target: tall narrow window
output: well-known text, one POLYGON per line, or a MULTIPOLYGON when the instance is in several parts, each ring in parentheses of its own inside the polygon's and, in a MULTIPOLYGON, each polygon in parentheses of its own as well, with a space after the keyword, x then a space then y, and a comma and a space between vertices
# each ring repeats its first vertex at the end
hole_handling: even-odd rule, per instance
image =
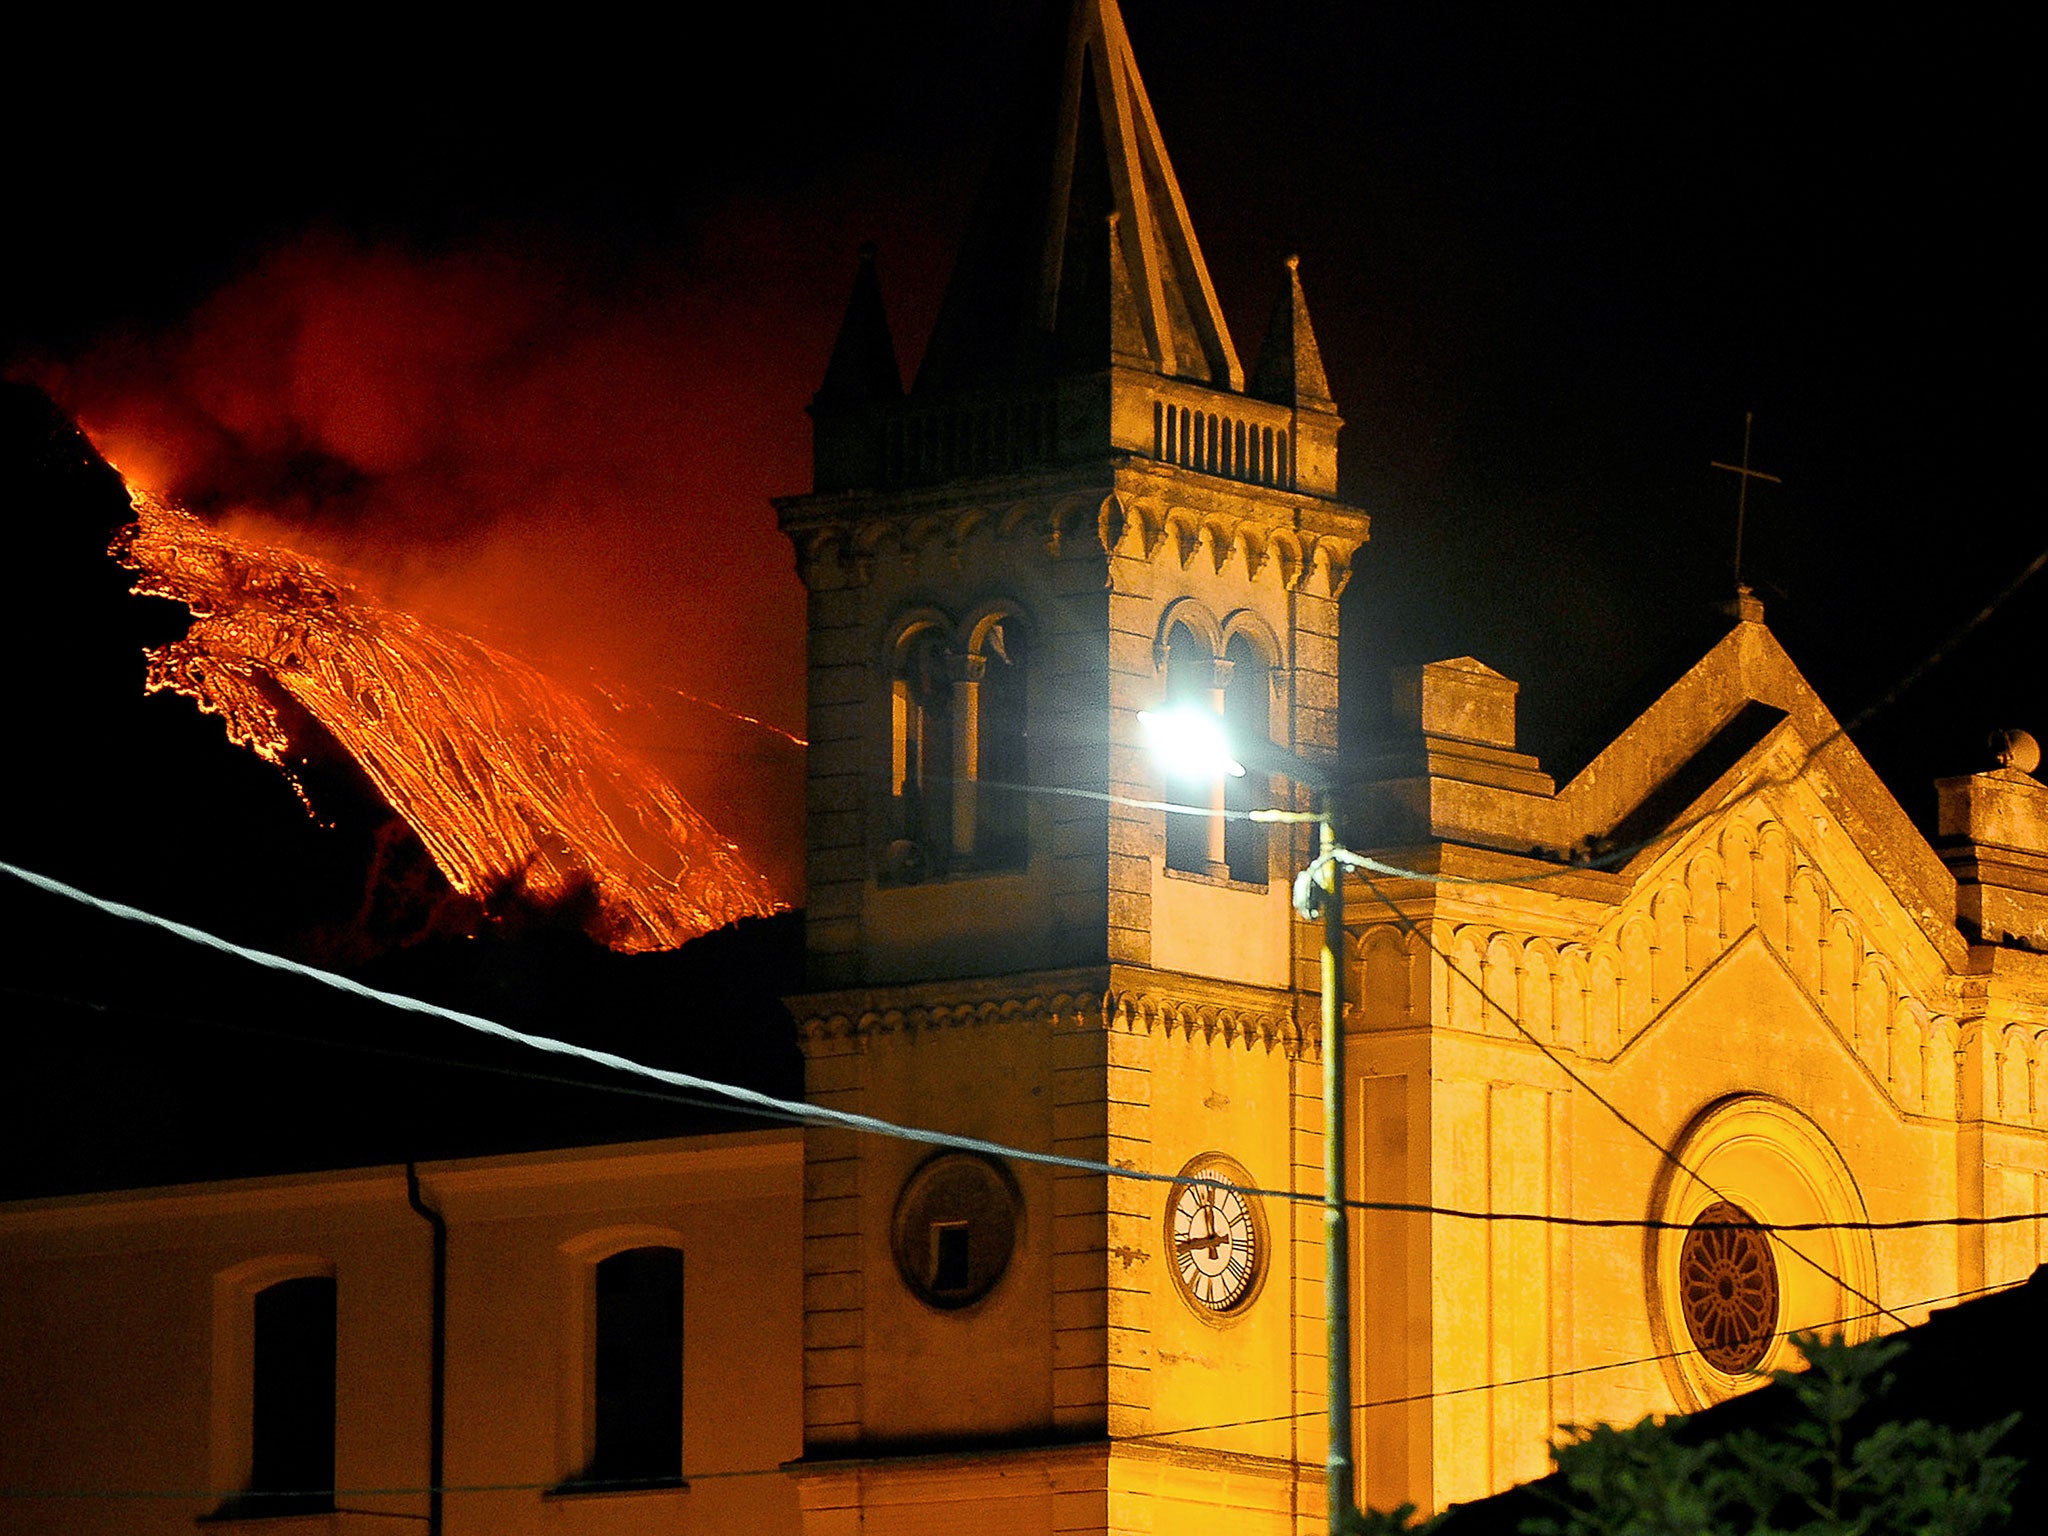
POLYGON ((1020 868, 1027 862, 1028 795, 1020 786, 1028 782, 1026 690, 1028 675, 1028 637, 1021 626, 1008 619, 988 627, 980 644, 980 673, 975 723, 978 737, 974 850, 977 867, 993 869, 1020 868))
MULTIPOLYGON (((1207 642, 1186 624, 1175 624, 1168 634, 1166 701, 1169 708, 1217 709, 1219 704, 1217 684, 1218 661, 1207 642)), ((1168 869, 1204 874, 1213 872, 1223 855, 1218 819, 1179 811, 1165 812, 1165 861, 1168 869)), ((1174 803, 1200 804, 1222 792, 1214 785, 1193 781, 1169 780, 1167 798, 1174 803)))
POLYGON ((335 1478, 336 1285, 332 1277, 313 1276, 282 1281, 258 1291, 253 1299, 253 1364, 250 1479, 244 1496, 232 1502, 233 1514, 250 1516, 313 1513, 333 1510, 335 1478))
MULTIPOLYGON (((1225 652, 1229 670, 1224 692, 1224 712, 1228 737, 1241 750, 1271 741, 1271 669, 1262 651, 1242 634, 1231 639, 1225 652)), ((1264 884, 1270 877, 1267 826, 1241 818, 1224 822, 1225 861, 1231 880, 1264 884)), ((1225 806, 1231 811, 1245 811, 1269 805, 1270 777, 1255 771, 1225 781, 1225 806)))
POLYGON ((894 878, 914 880, 945 869, 952 847, 952 737, 949 725, 951 685, 944 634, 935 626, 926 625, 903 637, 893 666, 891 783, 896 827, 889 868, 894 878))
POLYGON ((666 1246, 625 1250, 601 1261, 595 1270, 594 1447, 588 1468, 576 1484, 588 1489, 673 1487, 682 1481, 682 1253, 666 1246))

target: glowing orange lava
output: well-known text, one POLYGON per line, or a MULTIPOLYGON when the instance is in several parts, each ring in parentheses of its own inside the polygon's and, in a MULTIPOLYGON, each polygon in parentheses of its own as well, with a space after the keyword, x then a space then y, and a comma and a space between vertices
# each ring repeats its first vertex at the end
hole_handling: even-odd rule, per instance
POLYGON ((611 737, 582 701, 532 666, 460 632, 381 605, 334 568, 281 547, 240 540, 148 494, 130 490, 137 520, 117 536, 111 553, 138 576, 135 592, 179 601, 194 614, 188 634, 149 653, 147 687, 182 694, 224 721, 230 738, 285 771, 296 748, 286 699, 309 715, 350 754, 388 804, 410 825, 454 889, 487 902, 514 894, 549 905, 586 892, 594 899, 591 936, 625 952, 672 948, 739 918, 776 910, 767 883, 655 768, 611 737))

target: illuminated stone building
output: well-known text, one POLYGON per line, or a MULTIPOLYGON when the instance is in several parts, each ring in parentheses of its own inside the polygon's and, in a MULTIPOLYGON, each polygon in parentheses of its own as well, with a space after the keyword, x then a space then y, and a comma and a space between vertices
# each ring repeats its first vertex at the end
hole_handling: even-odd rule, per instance
MULTIPOLYGON (((1337 417, 1292 263, 1257 362, 1241 367, 1113 3, 1076 5, 1040 139, 1018 138, 983 198, 916 381, 903 391, 871 267, 864 266, 817 402, 815 491, 779 504, 810 593, 809 993, 795 999, 814 1102, 1163 1177, 1217 1174, 1266 1191, 1207 1209, 1197 1187, 980 1158, 834 1130, 808 1133, 803 1500, 807 1530, 1283 1530, 1322 1518, 1323 1323, 1317 953, 1287 899, 1307 846, 1247 821, 1163 812, 1178 790, 1145 755, 1136 713, 1178 700, 1216 708, 1236 736, 1333 761, 1338 599, 1369 524, 1335 496, 1337 417)), ((2043 1209, 2048 793, 2017 765, 1944 786, 1944 847, 1927 845, 1742 596, 1719 643, 1563 788, 1516 745, 1514 682, 1465 657, 1400 674, 1375 749, 1340 766, 1347 835, 1386 871, 1349 883, 1350 1192, 1372 1203, 1353 1232, 1361 1496, 1433 1509, 1542 1472, 1555 1425, 1703 1405, 1787 1358, 1786 1329, 1895 1327, 1959 1291, 2023 1277, 2040 1258, 2035 1225, 1761 1234, 1741 1223, 1843 1223, 2043 1209), (1546 1218, 1666 1222, 1605 1230, 1546 1218)), ((1255 774, 1219 796, 1218 809, 1290 803, 1294 786, 1255 774)))
MULTIPOLYGON (((1922 837, 1743 598, 1718 642, 1564 786, 1517 746, 1515 682, 1466 657, 1401 673, 1371 751, 1337 765, 1339 599, 1370 528, 1336 493, 1338 426, 1298 274, 1277 264, 1274 321, 1248 368, 1229 335, 1113 0, 1080 0, 1049 70, 1040 134, 1013 139, 977 214, 916 381, 903 388, 872 265, 864 264, 815 404, 815 487, 778 505, 810 595, 807 973, 791 998, 811 1102, 1069 1160, 1057 1166, 827 1127, 563 1148, 373 1169, 22 1203, 0 1209, 2 1482, 11 1487, 266 1488, 263 1318, 303 1314, 336 1336, 328 1473, 363 1513, 307 1512, 313 1530, 383 1530, 437 1471, 452 1532, 1309 1532, 1323 1521, 1322 1117, 1316 938, 1289 905, 1306 837, 1223 815, 1186 814, 1140 743, 1137 711, 1181 700, 1336 772, 1347 839, 1379 862, 1348 880, 1348 1037, 1357 1435, 1362 1500, 1437 1508, 1542 1472, 1555 1426, 1710 1403, 1785 1358, 1788 1329, 1898 1327, 1955 1294, 2023 1278, 2043 1257, 2040 1223, 1871 1230, 1856 1224, 2048 1208, 2048 793, 2022 740, 1998 768, 1943 784, 1939 843, 1922 837), (445 1221, 446 1432, 428 1464, 434 1288, 422 1203, 445 1221), (621 1337, 662 1368, 639 1387, 660 1444, 623 1428, 597 1382, 621 1337), (667 1314, 680 1307, 682 1345, 607 1320, 667 1314)), ((190 1503, 22 1503, 34 1532, 186 1529, 190 1503)), ((1287 779, 1252 776, 1217 794, 1214 811, 1304 803, 1287 779)))

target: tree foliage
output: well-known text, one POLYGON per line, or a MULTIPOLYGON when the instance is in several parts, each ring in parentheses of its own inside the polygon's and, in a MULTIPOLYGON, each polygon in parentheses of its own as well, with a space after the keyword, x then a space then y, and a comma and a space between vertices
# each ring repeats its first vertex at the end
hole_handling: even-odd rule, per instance
POLYGON ((1681 1420, 1645 1420, 1630 1428, 1580 1427, 1553 1451, 1564 1492, 1546 1492, 1558 1513, 1524 1520, 1524 1536, 1871 1536, 1894 1532, 1926 1536, 1966 1536, 2005 1528, 2022 1462, 1992 1451, 2019 1416, 1967 1432, 1918 1420, 1884 1420, 1857 1435, 1851 1423, 1892 1386, 1888 1367, 1905 1347, 1893 1341, 1852 1346, 1806 1334, 1795 1340, 1810 1368, 1774 1373, 1793 1398, 1796 1414, 1789 1426, 1775 1434, 1747 1428, 1693 1443, 1681 1420))

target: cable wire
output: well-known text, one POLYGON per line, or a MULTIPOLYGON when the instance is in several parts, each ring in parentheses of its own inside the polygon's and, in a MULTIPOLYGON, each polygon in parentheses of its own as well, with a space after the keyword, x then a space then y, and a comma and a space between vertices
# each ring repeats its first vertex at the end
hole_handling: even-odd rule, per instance
MULTIPOLYGON (((1517 1387, 1546 1384, 1554 1381, 1682 1359, 1698 1352, 1691 1349, 1678 1349, 1530 1375, 1364 1401, 1353 1405, 1358 1410, 1392 1407, 1517 1387)), ((1297 1412, 1154 1431, 1156 1436, 1171 1437, 1325 1415, 1322 1407, 1297 1412)), ((1880 1316, 1897 1316, 1890 1312, 1865 1311, 1807 1327, 1776 1329, 1763 1337, 1774 1341, 1837 1331, 1854 1322, 1870 1321, 1880 1316)), ((1900 1303, 1907 1311, 2016 1290, 2028 1282, 2020 1281, 1965 1289, 1932 1298, 1900 1303)), ((1757 1386, 1773 1378, 1776 1373, 1751 1370, 1738 1377, 1757 1386)))
MULTIPOLYGON (((1416 939, 1458 979, 1473 988, 1483 1004, 1507 1019, 1514 1029, 1625 1127, 1657 1151, 1660 1157, 1725 1203, 1734 1204, 1724 1192, 1687 1165, 1664 1143, 1632 1118, 1551 1047, 1437 947, 1433 940, 1387 895, 1368 872, 1359 872, 1374 896, 1384 904, 1404 934, 1416 939)), ((1879 1310, 1904 1326, 1903 1319, 1791 1243, 1782 1245, 1796 1258, 1858 1300, 1879 1310)))
MULTIPOLYGON (((689 1074, 669 1072, 614 1054, 519 1030, 423 1000, 381 991, 302 963, 205 934, 214 946, 243 958, 263 954, 278 969, 346 985, 342 989, 382 1003, 402 998, 410 1011, 437 1017, 518 1043, 581 1058, 618 1071, 672 1084, 668 1092, 551 1074, 494 1063, 470 1061, 352 1040, 306 1035, 205 1016, 111 1004, 0 984, 0 993, 100 1013, 117 1010, 171 1022, 561 1086, 737 1114, 735 1101, 745 1104, 745 1113, 789 1124, 830 1124, 917 1143, 1142 1182, 1224 1189, 1282 1202, 1324 1205, 1323 1196, 1307 1192, 1140 1169, 1063 1154, 1055 1154, 824 1108, 689 1074)), ((1741 1222, 1675 1222, 1651 1217, 1591 1217, 1542 1212, 1499 1212, 1428 1203, 1345 1198, 1349 1209, 1455 1219, 1583 1228, 1675 1231, 1738 1229, 1774 1232, 1885 1231, 1998 1226, 2048 1219, 2048 1210, 1997 1215, 1904 1218, 1887 1221, 1741 1222)), ((205 932, 88 893, 0 861, 0 871, 103 910, 114 909, 187 938, 205 932)))
MULTIPOLYGON (((1972 616, 1911 667, 1885 693, 1807 748, 1793 767, 1759 780, 1752 790, 1797 782, 1822 752, 1872 722, 1946 660, 1973 633, 1996 614, 2025 584, 2048 568, 2048 549, 2042 550, 1972 616)), ((1361 866, 1388 877, 1435 885, 1532 886, 1586 869, 1611 870, 1626 865, 1639 855, 1675 841, 1722 813, 1718 807, 1634 843, 1615 847, 1600 847, 1598 834, 1591 834, 1578 848, 1549 855, 1564 860, 1558 866, 1518 875, 1466 876, 1410 869, 1357 855, 1361 866)), ((1110 792, 1062 786, 978 780, 968 781, 1008 791, 1095 800, 1129 808, 1234 820, 1270 820, 1259 811, 1223 809, 1210 805, 1140 799, 1110 792)), ((950 775, 932 775, 934 783, 951 783, 950 775)))
MULTIPOLYGON (((1353 1405, 1357 1411, 1399 1406, 1556 1381, 1684 1358, 1695 1351, 1674 1350, 1525 1376, 1364 1401, 1353 1405)), ((262 1498, 243 1489, 102 1489, 0 1487, 0 1498, 30 1500, 223 1502, 230 1499, 262 1498)), ((382 1486, 280 1491, 267 1497, 300 1499, 330 1495, 333 1499, 549 1491, 562 1490, 562 1479, 464 1484, 382 1486)), ((1177 1426, 1130 1437, 1126 1443, 1147 1443, 1224 1430, 1323 1417, 1321 1407, 1299 1411, 1177 1426)), ((803 1469, 791 1462, 766 1466, 685 1473, 675 1488, 686 1488, 693 1483, 798 1473, 803 1469)), ((1901 1304, 1911 1311, 2016 1290, 2026 1281, 1971 1288, 1901 1304)), ((1879 1313, 1853 1313, 1813 1327, 1773 1330, 1767 1337, 1778 1340, 1837 1331, 1854 1322, 1869 1321, 1879 1313)), ((576 1480, 575 1488, 599 1493, 611 1486, 646 1488, 645 1480, 576 1480)), ((1744 1376, 1758 1385, 1777 1374, 1751 1371, 1744 1376)), ((913 1455, 891 1458, 892 1462, 913 1463, 925 1458, 913 1455)), ((957 1460, 958 1452, 934 1453, 931 1459, 957 1460)), ((1004 1447, 1003 1453, 1029 1452, 1033 1446, 1004 1447)), ((335 1513, 378 1514, 385 1512, 336 1509, 335 1513)))

